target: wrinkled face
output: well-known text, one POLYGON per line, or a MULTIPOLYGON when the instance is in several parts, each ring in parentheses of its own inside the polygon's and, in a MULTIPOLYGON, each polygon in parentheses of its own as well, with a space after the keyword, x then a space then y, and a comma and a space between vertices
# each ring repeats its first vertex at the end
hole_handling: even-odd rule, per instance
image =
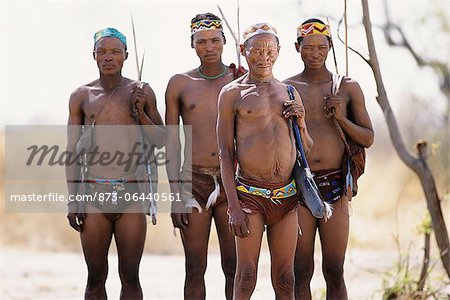
POLYGON ((271 76, 273 66, 278 57, 280 48, 277 38, 271 34, 260 34, 253 37, 248 40, 246 45, 241 48, 241 52, 246 58, 249 68, 250 74, 259 77, 264 77, 271 76))
POLYGON ((306 67, 313 69, 317 69, 322 67, 325 63, 328 53, 330 49, 330 44, 326 36, 322 35, 313 35, 304 37, 300 45, 296 44, 297 49, 300 53, 306 67))
POLYGON ((194 33, 193 38, 192 45, 201 61, 204 63, 213 63, 221 60, 221 56, 223 51, 224 39, 221 31, 217 30, 205 30, 194 33))
POLYGON ((113 37, 104 37, 98 41, 93 52, 94 58, 97 62, 98 67, 101 73, 105 75, 112 75, 120 73, 124 62, 127 58, 128 54, 125 49, 125 45, 118 39, 113 37))

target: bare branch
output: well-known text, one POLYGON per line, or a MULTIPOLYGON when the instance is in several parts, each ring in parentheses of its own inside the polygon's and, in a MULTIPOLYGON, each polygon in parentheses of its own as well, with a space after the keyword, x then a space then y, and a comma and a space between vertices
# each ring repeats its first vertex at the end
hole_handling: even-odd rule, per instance
MULTIPOLYGON (((356 54, 367 63, 369 64, 369 60, 362 54, 358 51, 349 45, 347 45, 348 49, 349 49, 356 54)), ((339 20, 338 25, 337 32, 337 36, 340 42, 344 45, 345 45, 345 43, 341 37, 340 34, 340 27, 342 23, 343 19, 343 17, 339 20)))
POLYGON ((391 22, 389 12, 389 7, 386 0, 384 0, 384 8, 386 16, 386 23, 382 27, 382 28, 386 41, 390 46, 403 47, 407 49, 413 57, 419 66, 429 66, 439 73, 441 77, 441 89, 445 94, 450 88, 450 74, 449 67, 445 63, 434 60, 429 60, 424 58, 415 51, 402 28, 398 25, 391 22), (396 41, 393 37, 394 32, 398 33, 401 39, 400 41, 396 41))
POLYGON ((335 68, 336 73, 339 74, 337 60, 335 50, 335 46, 334 46, 332 34, 330 24, 329 19, 330 18, 326 17, 328 29, 330 34, 330 38, 332 51, 333 57, 335 68))
MULTIPOLYGON (((374 41, 369 13, 368 0, 361 0, 363 9, 363 22, 365 30, 369 52, 369 65, 371 66, 376 82, 378 95, 377 100, 384 113, 393 144, 401 160, 410 168, 414 171, 420 180, 427 203, 428 210, 430 213, 432 221, 432 225, 440 252, 441 260, 448 277, 450 278, 450 252, 449 254, 450 245, 449 238, 442 212, 440 201, 433 176, 424 155, 420 153, 418 158, 413 157, 406 148, 401 135, 394 115, 392 111, 382 78, 374 41)), ((424 143, 420 143, 422 146, 417 149, 422 150, 424 143)))
MULTIPOLYGON (((239 44, 241 34, 240 29, 240 5, 239 0, 237 0, 237 36, 238 42, 239 44)), ((240 66, 240 61, 239 64, 240 66)))
POLYGON ((345 36, 345 43, 344 41, 345 47, 345 62, 346 76, 348 76, 349 65, 348 64, 348 31, 347 12, 347 0, 344 0, 344 18, 345 36))
MULTIPOLYGON (((219 5, 217 5, 217 6, 222 17, 233 38, 235 41, 236 51, 237 55, 238 65, 239 67, 241 65, 240 48, 240 41, 239 36, 236 36, 236 35, 228 21, 219 5)), ((238 8, 238 32, 240 32, 239 25, 239 5, 238 8)))
POLYGON ((423 291, 427 277, 428 273, 428 269, 430 260, 430 233, 426 231, 424 235, 424 254, 422 267, 417 289, 419 291, 423 291))

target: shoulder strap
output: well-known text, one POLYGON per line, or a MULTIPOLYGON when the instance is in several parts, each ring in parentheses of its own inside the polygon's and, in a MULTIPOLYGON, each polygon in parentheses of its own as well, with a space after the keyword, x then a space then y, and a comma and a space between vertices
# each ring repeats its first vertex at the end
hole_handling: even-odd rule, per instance
POLYGON ((288 84, 287 87, 287 89, 290 100, 295 100, 295 98, 294 89, 292 85, 288 84))
MULTIPOLYGON (((331 92, 336 95, 339 91, 340 87, 345 76, 344 76, 337 74, 333 74, 332 77, 332 88, 331 92)), ((333 116, 332 120, 338 131, 339 135, 345 146, 348 155, 350 156, 351 154, 350 148, 349 146, 342 128, 333 116)))
MULTIPOLYGON (((295 116, 291 116, 293 117, 289 119, 294 134, 294 138, 296 143, 296 148, 299 153, 301 158, 300 162, 303 168, 305 168, 309 169, 309 166, 307 161, 305 152, 303 148, 303 143, 299 128, 297 122, 297 117, 295 116)), ((291 85, 287 85, 287 90, 290 100, 295 100, 294 87, 291 85)))
POLYGON ((91 125, 94 125, 99 116, 103 111, 104 109, 110 102, 112 98, 112 97, 115 93, 118 88, 118 85, 111 93, 108 97, 108 98, 105 104, 98 110, 97 114, 95 114, 95 118, 92 123, 91 125))

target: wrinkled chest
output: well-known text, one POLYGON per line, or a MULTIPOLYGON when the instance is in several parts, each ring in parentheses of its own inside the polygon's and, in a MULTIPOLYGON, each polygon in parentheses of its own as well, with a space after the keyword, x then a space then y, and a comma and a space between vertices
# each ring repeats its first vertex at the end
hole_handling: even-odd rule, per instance
POLYGON ((289 99, 277 96, 260 94, 256 92, 251 92, 241 95, 240 101, 238 101, 236 107, 236 111, 237 115, 243 118, 268 117, 274 117, 272 116, 282 117, 282 113, 285 108, 284 103, 289 99))

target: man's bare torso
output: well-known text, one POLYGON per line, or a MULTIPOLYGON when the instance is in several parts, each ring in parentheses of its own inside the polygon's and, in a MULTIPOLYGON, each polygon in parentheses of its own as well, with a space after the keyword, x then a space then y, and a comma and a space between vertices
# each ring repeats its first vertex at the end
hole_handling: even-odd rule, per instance
MULTIPOLYGON (((110 126, 113 125, 135 125, 137 124, 131 116, 131 108, 130 99, 133 87, 135 87, 137 83, 125 77, 119 86, 116 90, 106 90, 100 85, 98 80, 92 82, 84 86, 81 91, 84 99, 81 104, 81 108, 84 116, 83 124, 88 125, 95 121, 94 147, 98 152, 92 159, 93 163, 89 166, 88 171, 91 176, 103 178, 113 178, 126 177, 135 173, 135 166, 131 161, 123 165, 119 165, 119 157, 124 162, 130 159, 129 154, 133 152, 133 149, 140 140, 140 136, 137 126, 110 126), (98 112, 104 107, 102 111, 98 116, 98 112)), ((133 157, 134 161, 139 157, 137 155, 133 157)), ((140 147, 136 149, 140 152, 140 147)))
POLYGON ((272 81, 269 83, 247 84, 243 83, 236 83, 233 87, 236 97, 234 101, 235 112, 236 116, 235 123, 236 154, 239 162, 239 176, 257 181, 274 183, 283 182, 290 178, 295 160, 295 147, 293 135, 289 128, 288 121, 283 117, 284 103, 289 99, 286 87, 287 86, 277 81, 272 81))
MULTIPOLYGON (((307 124, 309 133, 314 141, 314 144, 307 156, 311 171, 340 168, 345 150, 344 145, 339 135, 336 127, 333 123, 332 119, 326 117, 324 108, 325 104, 324 97, 331 93, 332 80, 316 83, 307 82, 298 75, 286 80, 285 82, 293 85, 299 93, 302 99, 305 108, 306 116, 305 120, 307 124)), ((348 107, 349 99, 348 95, 345 91, 343 84, 340 93, 345 102, 348 107)))
POLYGON ((219 167, 216 126, 218 111, 218 96, 222 87, 233 79, 233 73, 230 68, 224 76, 215 80, 209 80, 200 77, 196 69, 183 74, 177 75, 180 87, 180 111, 184 125, 191 125, 192 133, 192 143, 187 139, 185 153, 192 153, 192 165, 207 167, 219 167))

